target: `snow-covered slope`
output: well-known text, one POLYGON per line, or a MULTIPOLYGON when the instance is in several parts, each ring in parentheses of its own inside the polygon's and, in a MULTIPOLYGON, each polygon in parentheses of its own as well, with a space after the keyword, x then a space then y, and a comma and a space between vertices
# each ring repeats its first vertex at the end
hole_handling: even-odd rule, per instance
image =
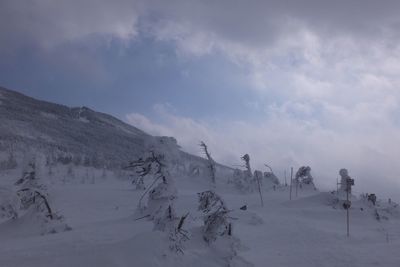
MULTIPOLYGON (((8 154, 12 152, 16 157, 19 164, 23 161, 23 155, 33 151, 36 153, 40 152, 51 161, 67 164, 72 161, 76 165, 84 165, 99 168, 105 167, 109 169, 118 168, 141 155, 152 145, 165 141, 170 142, 179 149, 174 138, 156 137, 150 135, 109 115, 94 111, 86 107, 72 108, 66 106, 38 100, 4 88, 0 87, 0 163, 7 161, 8 154)), ((180 151, 178 154, 186 159, 200 165, 204 164, 204 160, 196 156, 180 151)))
POLYGON ((346 238, 345 211, 333 205, 334 196, 330 193, 308 192, 299 192, 299 198, 288 201, 289 192, 285 189, 278 191, 264 191, 265 206, 261 208, 257 194, 239 194, 221 181, 217 186, 217 190, 232 211, 231 215, 234 219, 233 233, 236 256, 230 259, 230 244, 218 243, 207 245, 201 237, 200 230, 201 222, 200 215, 197 211, 197 193, 207 188, 196 180, 187 182, 177 179, 179 194, 176 211, 180 214, 191 213, 185 228, 189 233, 191 239, 186 242, 184 254, 173 254, 169 251, 165 235, 161 232, 152 231, 152 223, 143 219, 137 221, 134 215, 136 204, 143 191, 135 191, 130 183, 113 179, 109 179, 95 184, 53 185, 54 205, 63 212, 73 230, 52 235, 41 236, 32 234, 32 226, 24 222, 17 224, 0 224, 0 237, 2 241, 0 248, 0 266, 74 266, 78 267, 91 266, 103 267, 114 266, 270 266, 328 267, 337 266, 361 267, 372 266, 398 267, 400 262, 398 250, 400 246, 400 216, 394 215, 387 220, 377 221, 373 215, 373 207, 361 201, 357 202, 351 210, 351 238, 346 238), (245 204, 249 207, 246 211, 238 209, 245 204))

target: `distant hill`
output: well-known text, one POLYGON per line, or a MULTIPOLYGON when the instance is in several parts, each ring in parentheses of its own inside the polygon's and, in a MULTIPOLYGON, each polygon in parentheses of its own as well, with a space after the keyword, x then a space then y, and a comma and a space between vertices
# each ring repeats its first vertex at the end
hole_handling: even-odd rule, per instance
MULTIPOLYGON (((178 154, 186 159, 186 166, 190 163, 204 165, 204 159, 179 150, 176 140, 171 137, 154 137, 137 128, 127 124, 112 116, 92 110, 86 107, 77 107, 71 108, 66 106, 38 100, 8 89, 0 87, 0 152, 3 157, 0 161, 5 163, 11 155, 23 155, 29 153, 41 153, 46 156, 47 160, 68 164, 72 162, 78 165, 85 165, 100 168, 105 167, 111 169, 117 168, 142 155, 151 145, 168 142, 171 149, 176 149, 178 154)), ((21 156, 16 159, 22 161, 21 156)))

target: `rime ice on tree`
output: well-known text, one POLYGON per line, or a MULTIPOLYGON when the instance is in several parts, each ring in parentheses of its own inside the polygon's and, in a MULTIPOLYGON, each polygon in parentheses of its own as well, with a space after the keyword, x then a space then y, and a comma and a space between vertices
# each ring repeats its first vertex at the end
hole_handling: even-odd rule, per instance
POLYGON ((265 164, 264 165, 270 170, 266 172, 264 172, 264 177, 267 183, 267 186, 271 186, 275 188, 276 186, 280 185, 279 179, 278 178, 274 173, 272 169, 269 165, 265 164))
POLYGON ((207 166, 209 174, 210 177, 213 184, 215 185, 216 181, 216 169, 215 162, 208 151, 208 149, 205 143, 203 142, 201 142, 200 145, 202 147, 203 151, 206 156, 208 160, 208 164, 207 166))
POLYGON ((36 216, 40 220, 42 221, 44 230, 43 229, 43 234, 48 233, 55 233, 57 232, 71 230, 69 226, 63 223, 64 218, 53 211, 48 200, 47 188, 44 184, 40 183, 40 181, 36 176, 36 172, 35 163, 30 162, 28 168, 24 173, 22 178, 18 179, 15 184, 18 188, 17 192, 20 202, 20 209, 36 216))
POLYGON ((246 170, 235 169, 233 175, 233 182, 236 188, 240 191, 244 193, 249 193, 254 191, 257 187, 257 182, 254 178, 251 170, 250 163, 250 156, 247 154, 240 158, 245 162, 244 168, 245 166, 246 170))
POLYGON ((153 183, 143 195, 139 201, 139 209, 141 213, 145 213, 150 220, 157 220, 160 218, 164 217, 165 211, 170 208, 173 209, 174 200, 177 198, 177 191, 173 180, 167 168, 167 164, 164 155, 158 154, 152 151, 146 158, 140 158, 137 160, 130 163, 129 168, 135 169, 142 180, 146 177, 153 177, 154 179, 153 183), (141 202, 146 193, 148 193, 148 202, 146 206, 141 202), (153 189, 152 187, 157 181, 161 181, 153 189))
POLYGON ((346 192, 348 189, 348 193, 351 194, 351 186, 348 186, 347 184, 349 179, 351 179, 351 178, 348 174, 348 170, 344 168, 339 171, 339 175, 341 176, 340 187, 340 191, 342 192, 346 192))
POLYGON ((211 191, 205 191, 198 194, 199 200, 199 204, 198 209, 204 213, 204 222, 203 237, 208 243, 217 240, 218 236, 231 235, 232 230, 227 215, 229 212, 223 201, 215 192, 211 191))
POLYGON ((180 218, 180 221, 176 213, 174 203, 177 197, 177 190, 173 179, 168 170, 168 164, 164 155, 156 153, 153 150, 145 159, 141 158, 130 163, 129 167, 137 170, 137 172, 142 179, 147 176, 152 176, 154 181, 140 199, 138 205, 138 213, 153 221, 154 225, 153 230, 167 232, 170 243, 170 249, 176 252, 183 252, 183 242, 187 240, 186 231, 181 228, 187 215, 180 218), (148 192, 148 199, 147 206, 144 206, 141 201, 148 192), (152 186, 158 181, 160 181, 153 189, 152 186))
POLYGON ((307 187, 311 187, 312 189, 316 189, 314 184, 312 175, 311 174, 311 168, 308 166, 301 166, 296 173, 295 177, 295 181, 297 187, 298 186, 301 188, 307 187))

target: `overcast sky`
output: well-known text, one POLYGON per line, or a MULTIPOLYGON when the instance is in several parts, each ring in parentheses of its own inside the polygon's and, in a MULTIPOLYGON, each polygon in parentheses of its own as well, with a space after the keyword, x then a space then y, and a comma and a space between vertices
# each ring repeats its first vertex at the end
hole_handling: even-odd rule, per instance
POLYGON ((209 1, 184 0, 180 1, 76 0, 62 1, 40 0, 1 0, 0 5, 0 85, 39 98, 73 106, 85 105, 100 111, 110 113, 152 134, 175 136, 184 150, 199 154, 198 142, 202 140, 208 143, 212 154, 216 160, 229 165, 239 164, 241 155, 249 152, 254 168, 263 168, 263 163, 269 163, 278 175, 292 166, 310 165, 318 185, 325 189, 335 189, 339 169, 345 166, 356 181, 356 192, 375 192, 400 199, 400 1, 350 0, 325 1, 321 0, 209 1))

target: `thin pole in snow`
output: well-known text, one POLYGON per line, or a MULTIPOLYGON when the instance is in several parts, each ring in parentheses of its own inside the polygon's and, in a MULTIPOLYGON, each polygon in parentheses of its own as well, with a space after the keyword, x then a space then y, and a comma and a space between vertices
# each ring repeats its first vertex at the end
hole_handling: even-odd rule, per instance
POLYGON ((292 182, 293 178, 292 180, 293 174, 293 167, 291 167, 291 171, 290 184, 290 200, 292 200, 292 182))
POLYGON ((336 182, 337 188, 336 194, 338 197, 339 193, 339 182, 337 177, 337 184, 336 182))
POLYGON ((284 170, 285 186, 287 186, 286 172, 286 170, 284 170))
POLYGON ((257 175, 255 175, 257 180, 260 197, 261 203, 262 208, 264 206, 262 194, 261 188, 260 177, 257 175))
MULTIPOLYGON (((350 234, 349 233, 349 211, 350 207, 348 207, 347 210, 347 236, 348 238, 350 234)), ((350 187, 349 183, 347 183, 346 194, 346 203, 349 203, 349 187, 350 187)))

